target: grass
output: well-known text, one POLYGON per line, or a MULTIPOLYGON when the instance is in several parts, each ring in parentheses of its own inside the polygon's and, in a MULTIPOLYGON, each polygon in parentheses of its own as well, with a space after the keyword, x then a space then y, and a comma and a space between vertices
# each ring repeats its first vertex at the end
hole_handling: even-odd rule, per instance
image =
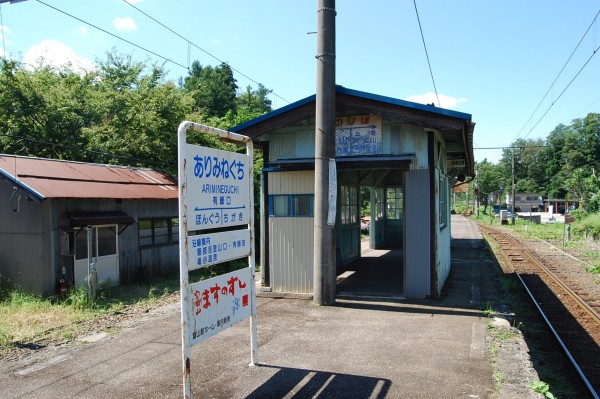
POLYGON ((555 397, 550 391, 550 387, 548 383, 541 381, 535 381, 530 383, 530 387, 533 391, 541 394, 546 398, 550 399, 554 399, 555 397))
MULTIPOLYGON (((497 359, 501 349, 502 343, 514 339, 519 336, 519 333, 509 328, 497 327, 490 322, 486 324, 486 328, 491 332, 492 340, 488 348, 492 365, 493 371, 494 386, 493 397, 497 397, 501 392, 505 379, 505 375, 497 368, 497 359)), ((493 309, 489 307, 485 310, 491 309, 491 314, 493 314, 493 309)), ((488 317, 492 317, 490 314, 488 317)))
MULTIPOLYGON (((79 336, 78 327, 81 322, 113 314, 131 306, 151 306, 167 296, 178 292, 180 287, 179 272, 166 278, 156 279, 141 283, 109 288, 101 288, 95 300, 90 303, 87 290, 81 288, 72 290, 67 298, 42 297, 26 293, 17 287, 11 287, 0 277, 0 355, 14 347, 33 343, 42 338, 52 340, 71 340, 79 336)), ((190 283, 199 281, 245 267, 247 263, 243 260, 222 263, 209 268, 204 268, 191 272, 189 276, 190 283)))

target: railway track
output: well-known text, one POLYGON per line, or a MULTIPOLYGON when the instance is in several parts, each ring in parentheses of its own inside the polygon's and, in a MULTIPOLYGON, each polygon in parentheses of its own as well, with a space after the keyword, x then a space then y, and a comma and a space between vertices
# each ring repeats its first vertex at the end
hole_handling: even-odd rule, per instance
POLYGON ((561 260, 556 258, 561 256, 568 257, 567 254, 553 253, 551 263, 547 255, 531 253, 520 241, 499 229, 484 225, 479 225, 481 231, 493 239, 501 249, 507 262, 501 265, 506 274, 514 273, 519 278, 573 366, 592 398, 599 398, 600 388, 600 305, 599 298, 591 297, 577 282, 561 271, 561 260))

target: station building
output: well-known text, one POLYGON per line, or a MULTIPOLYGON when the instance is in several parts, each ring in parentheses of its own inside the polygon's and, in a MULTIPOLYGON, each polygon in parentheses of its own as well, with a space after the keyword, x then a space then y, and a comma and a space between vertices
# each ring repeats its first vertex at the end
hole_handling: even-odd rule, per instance
MULTIPOLYGON (((336 167, 337 193, 335 230, 337 266, 341 274, 349 265, 361 261, 361 244, 365 246, 365 238, 361 234, 361 216, 370 216, 367 246, 372 249, 393 249, 401 254, 392 265, 387 283, 392 283, 404 298, 437 297, 450 273, 451 256, 450 196, 453 186, 474 176, 473 138, 474 124, 468 114, 336 86, 336 167), (366 198, 370 206, 370 215, 361 215, 361 202, 366 198)), ((275 292, 312 293, 313 287, 315 115, 315 96, 311 96, 234 127, 232 131, 251 137, 256 147, 263 149, 264 166, 261 181, 261 261, 263 284, 275 292)))

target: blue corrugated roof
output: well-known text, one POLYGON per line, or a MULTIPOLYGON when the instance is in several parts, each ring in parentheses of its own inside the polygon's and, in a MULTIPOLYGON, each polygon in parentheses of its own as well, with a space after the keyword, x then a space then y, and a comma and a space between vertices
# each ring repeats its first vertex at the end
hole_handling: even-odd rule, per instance
MULTIPOLYGON (((349 95, 371 100, 423 111, 447 116, 470 121, 472 117, 471 114, 464 113, 428 105, 408 101, 361 91, 349 89, 336 84, 336 93, 349 95)), ((238 132, 244 129, 280 115, 299 107, 307 104, 316 100, 316 94, 305 98, 275 110, 256 118, 231 128, 230 131, 234 132, 238 132)))

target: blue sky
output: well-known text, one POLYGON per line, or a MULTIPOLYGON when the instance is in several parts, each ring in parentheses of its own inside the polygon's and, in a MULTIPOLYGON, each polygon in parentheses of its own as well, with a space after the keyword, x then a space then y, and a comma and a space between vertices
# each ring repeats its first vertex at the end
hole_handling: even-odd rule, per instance
MULTIPOLYGON (((593 23, 600 10, 600 2, 596 0, 560 1, 556 0, 504 1, 500 2, 468 0, 416 0, 441 107, 471 114, 475 123, 474 147, 476 160, 498 161, 502 150, 485 150, 480 148, 509 146, 517 138, 544 138, 558 125, 600 110, 600 56, 593 52, 600 47, 600 20, 593 23), (560 72, 580 41, 579 46, 559 77, 560 72)), ((0 54, 34 65, 41 55, 50 63, 71 62, 87 69, 113 48, 121 54, 132 54, 134 58, 162 63, 164 59, 116 38, 72 17, 83 20, 172 61, 165 64, 171 80, 187 75, 186 67, 196 59, 203 65, 218 65, 221 59, 233 66, 240 90, 259 81, 277 95, 271 96, 275 109, 314 94, 316 85, 316 35, 307 33, 316 31, 317 1, 267 0, 246 1, 222 0, 129 0, 133 5, 179 34, 191 43, 174 34, 122 0, 27 0, 22 3, 1 3, 2 27, 0 54)), ((338 0, 336 4, 336 82, 348 88, 424 103, 437 102, 412 0, 382 0, 378 1, 338 0)))

